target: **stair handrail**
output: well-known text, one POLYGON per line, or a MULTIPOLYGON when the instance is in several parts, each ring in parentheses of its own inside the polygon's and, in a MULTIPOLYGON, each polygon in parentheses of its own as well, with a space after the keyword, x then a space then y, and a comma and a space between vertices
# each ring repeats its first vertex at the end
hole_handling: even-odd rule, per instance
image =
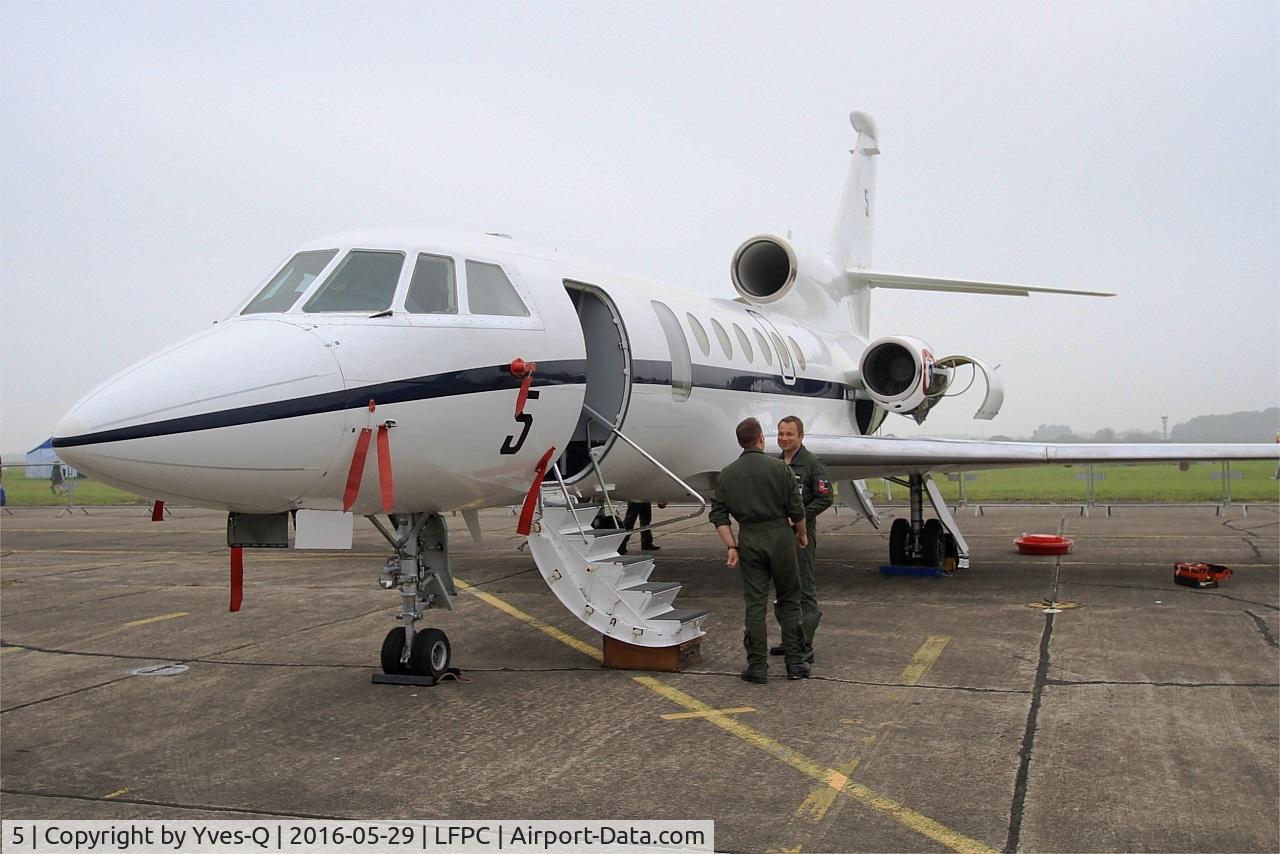
POLYGON ((607 511, 612 518, 617 519, 617 513, 601 471, 598 459, 593 452, 591 441, 590 419, 585 423, 585 431, 587 439, 587 455, 591 462, 592 467, 600 486, 601 494, 607 511))
POLYGON ((609 420, 584 403, 582 410, 606 426, 612 434, 623 440, 697 501, 698 507, 695 511, 680 516, 632 529, 631 533, 640 533, 695 518, 706 512, 708 505, 705 498, 640 446, 628 437, 609 420))
MULTIPOLYGON (((553 463, 551 469, 560 488, 565 498, 565 505, 570 512, 575 524, 578 529, 579 534, 583 539, 584 544, 591 542, 585 531, 578 516, 577 511, 558 467, 558 463, 553 463)), ((540 502, 542 497, 540 494, 539 498, 540 502)), ((545 504, 543 512, 545 513, 545 504)))

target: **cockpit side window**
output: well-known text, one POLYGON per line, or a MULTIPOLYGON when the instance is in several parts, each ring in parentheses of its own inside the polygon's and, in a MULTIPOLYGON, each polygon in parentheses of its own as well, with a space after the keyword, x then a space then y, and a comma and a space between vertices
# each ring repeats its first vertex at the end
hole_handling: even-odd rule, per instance
POLYGON ((348 254, 315 294, 303 307, 303 312, 379 312, 390 307, 404 261, 405 255, 399 252, 354 250, 348 254))
POLYGON ((242 311, 241 315, 284 312, 290 309, 337 253, 337 249, 304 251, 295 255, 266 285, 242 311))
POLYGON ((469 311, 473 314, 525 317, 531 316, 529 311, 502 268, 494 264, 465 260, 469 311))
POLYGON ((405 311, 416 314, 454 314, 458 312, 454 262, 452 258, 419 253, 405 302, 405 311))

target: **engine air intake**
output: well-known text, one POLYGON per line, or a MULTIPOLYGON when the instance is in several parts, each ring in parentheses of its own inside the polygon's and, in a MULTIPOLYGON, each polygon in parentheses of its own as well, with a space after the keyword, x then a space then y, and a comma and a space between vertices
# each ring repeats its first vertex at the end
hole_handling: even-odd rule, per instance
POLYGON ((770 302, 783 294, 795 279, 797 266, 793 255, 785 245, 768 237, 758 237, 747 241, 735 252, 731 265, 732 277, 735 287, 741 295, 753 301, 770 302))
POLYGON ((918 375, 917 362, 912 352, 896 342, 884 342, 869 350, 863 360, 863 378, 869 389, 883 397, 891 398, 899 396, 911 388, 918 375))

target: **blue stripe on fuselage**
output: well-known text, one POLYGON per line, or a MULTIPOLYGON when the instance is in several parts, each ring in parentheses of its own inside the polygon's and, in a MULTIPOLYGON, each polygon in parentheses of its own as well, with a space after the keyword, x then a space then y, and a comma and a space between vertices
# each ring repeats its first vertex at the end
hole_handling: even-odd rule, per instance
MULTIPOLYGON (((519 388, 521 382, 504 364, 417 377, 321 394, 206 413, 111 430, 53 439, 53 448, 80 446, 183 433, 333 412, 366 407, 371 399, 381 405, 519 388)), ((836 382, 798 377, 793 385, 784 384, 782 377, 694 364, 693 387, 700 388, 844 400, 847 386, 836 382)), ((538 361, 532 386, 541 387, 586 383, 586 362, 582 360, 538 361)), ((656 360, 634 360, 632 364, 633 383, 671 385, 671 362, 656 360)))
MULTIPOLYGON (((730 368, 723 368, 694 364, 692 368, 692 384, 694 388, 701 388, 817 398, 846 399, 847 388, 844 384, 831 381, 797 377, 794 384, 787 385, 780 375, 747 372, 730 368)), ((633 360, 633 382, 641 384, 671 385, 671 362, 658 360, 633 360)))

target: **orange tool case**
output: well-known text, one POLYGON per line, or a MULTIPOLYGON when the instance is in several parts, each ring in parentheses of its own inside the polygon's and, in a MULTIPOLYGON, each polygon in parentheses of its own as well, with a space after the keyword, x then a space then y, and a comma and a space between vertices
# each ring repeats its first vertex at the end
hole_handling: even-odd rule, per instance
POLYGON ((1180 585, 1201 588, 1218 586, 1220 581, 1232 576, 1232 570, 1226 566, 1208 563, 1196 563, 1182 562, 1173 564, 1175 569, 1174 578, 1175 582, 1180 585))

